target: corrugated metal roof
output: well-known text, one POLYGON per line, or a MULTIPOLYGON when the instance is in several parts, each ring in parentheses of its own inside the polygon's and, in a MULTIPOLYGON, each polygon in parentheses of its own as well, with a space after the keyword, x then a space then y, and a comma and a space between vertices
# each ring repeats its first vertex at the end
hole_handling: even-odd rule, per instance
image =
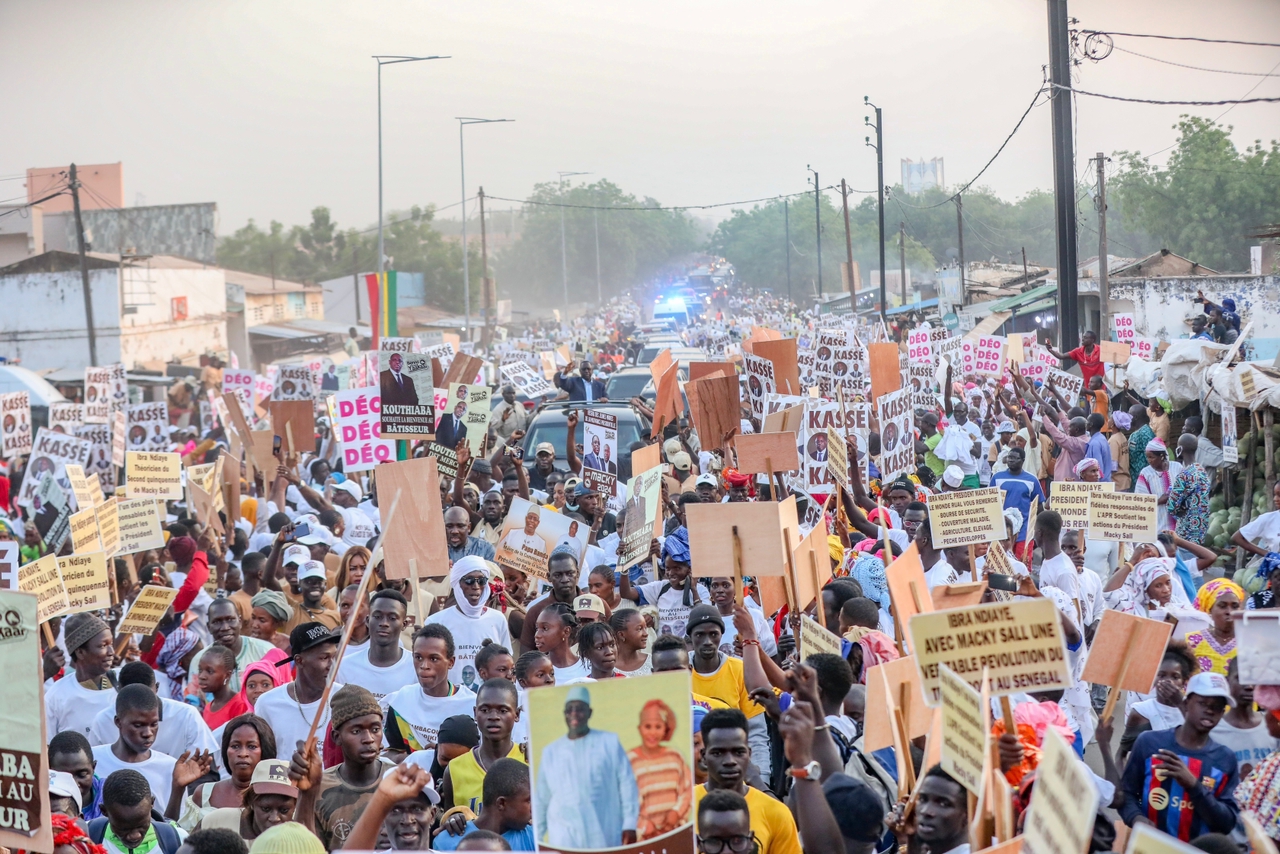
POLYGON ((992 312, 1006 311, 1017 308, 1021 309, 1028 304, 1046 297, 1055 292, 1057 288, 1056 283, 1051 283, 1027 290, 1015 296, 998 301, 988 306, 988 310, 992 312))

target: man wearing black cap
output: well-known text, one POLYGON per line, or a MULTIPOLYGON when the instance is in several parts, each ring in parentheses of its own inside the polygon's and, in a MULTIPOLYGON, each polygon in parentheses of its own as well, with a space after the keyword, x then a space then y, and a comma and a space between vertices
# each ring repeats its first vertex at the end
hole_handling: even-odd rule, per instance
POLYGON ((114 656, 112 631, 104 621, 90 613, 77 613, 64 620, 64 638, 71 668, 45 692, 45 710, 47 729, 50 736, 69 730, 88 736, 99 711, 115 707, 116 690, 108 675, 114 656))
POLYGON ((592 528, 596 527, 595 523, 597 513, 604 514, 598 529, 597 537, 602 538, 615 532, 617 527, 616 516, 605 509, 601 495, 593 488, 588 486, 586 481, 582 481, 576 487, 574 495, 578 510, 592 528))
MULTIPOLYGON (((316 621, 297 625, 290 634, 290 645, 293 655, 283 663, 293 660, 297 672, 295 680, 270 690, 258 698, 254 712, 270 724, 276 737, 277 758, 287 760, 294 755, 298 742, 305 742, 309 734, 312 721, 320 714, 317 737, 322 739, 330 718, 330 708, 320 709, 320 702, 330 669, 334 663, 341 634, 316 621)), ((337 692, 342 686, 335 683, 332 691, 337 692)))

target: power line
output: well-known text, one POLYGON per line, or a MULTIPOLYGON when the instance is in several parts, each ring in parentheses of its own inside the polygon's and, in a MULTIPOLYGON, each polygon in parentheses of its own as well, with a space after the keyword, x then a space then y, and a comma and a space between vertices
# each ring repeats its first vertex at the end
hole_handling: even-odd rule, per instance
MULTIPOLYGON (((697 205, 664 206, 660 205, 646 206, 624 206, 590 205, 541 201, 527 199, 523 200, 486 194, 486 198, 526 205, 591 210, 616 211, 676 211, 699 210, 755 204, 793 198, 813 194, 812 189, 801 192, 737 201, 697 205)), ((849 187, 849 192, 864 194, 875 194, 876 190, 860 190, 849 187)), ((837 189, 835 184, 820 188, 821 193, 837 189)))
POLYGON ((1087 91, 1055 83, 1047 83, 1049 87, 1072 92, 1076 94, 1118 101, 1159 105, 1204 106, 1234 105, 1257 103, 1275 103, 1280 102, 1280 97, 1245 98, 1230 100, 1200 101, 1196 100, 1164 100, 1146 99, 1127 97, 1087 91))
POLYGON ((1177 62, 1132 51, 1122 47, 1114 46, 1114 50, 1156 62, 1191 70, 1214 73, 1253 77, 1271 77, 1280 76, 1268 72, 1260 73, 1202 67, 1177 62))
POLYGON ((1147 34, 1129 33, 1112 31, 1082 30, 1081 35, 1101 35, 1111 37, 1116 36, 1177 41, 1192 41, 1206 43, 1280 48, 1280 43, 1271 43, 1224 39, 1213 39, 1200 37, 1172 36, 1153 34, 1147 34))

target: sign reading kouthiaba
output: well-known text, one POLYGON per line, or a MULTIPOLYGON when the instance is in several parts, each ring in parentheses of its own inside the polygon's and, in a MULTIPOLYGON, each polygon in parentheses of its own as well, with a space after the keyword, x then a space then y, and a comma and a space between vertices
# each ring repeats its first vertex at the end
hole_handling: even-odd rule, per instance
POLYGON ((909 620, 909 635, 919 669, 925 702, 933 708, 942 704, 940 665, 944 664, 971 686, 980 691, 984 667, 988 670, 991 696, 1003 696, 1024 692, 1066 690, 1072 683, 1057 611, 1053 601, 1045 597, 1025 600, 982 605, 916 614, 909 620))
POLYGON ((1122 542, 1154 542, 1157 536, 1158 498, 1153 495, 1133 493, 1101 492, 1092 492, 1089 497, 1088 516, 1088 539, 1122 542))
POLYGON ((436 420, 432 362, 430 357, 412 352, 413 338, 393 338, 380 341, 379 370, 381 436, 411 439, 424 439, 434 437, 436 420), (409 349, 389 349, 387 344, 410 344, 409 349))
POLYGON ((997 487, 934 494, 929 497, 928 507, 933 547, 937 549, 1003 540, 1007 535, 1003 514, 1003 492, 997 487))
POLYGON ((900 474, 914 471, 915 465, 914 434, 912 428, 912 393, 910 389, 903 389, 889 394, 881 395, 877 402, 880 429, 881 449, 880 467, 882 472, 882 481, 887 483, 900 474))

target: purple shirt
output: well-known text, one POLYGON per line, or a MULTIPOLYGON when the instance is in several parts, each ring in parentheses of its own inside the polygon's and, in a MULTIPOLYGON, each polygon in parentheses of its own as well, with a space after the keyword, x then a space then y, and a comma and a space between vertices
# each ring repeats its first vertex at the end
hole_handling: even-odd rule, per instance
POLYGON ((1054 468, 1054 479, 1064 482, 1078 480, 1074 470, 1076 465, 1087 456, 1086 451, 1089 439, 1085 436, 1069 436, 1051 422, 1050 418, 1046 415, 1042 420, 1047 432, 1056 444, 1062 449, 1056 460, 1054 468))

